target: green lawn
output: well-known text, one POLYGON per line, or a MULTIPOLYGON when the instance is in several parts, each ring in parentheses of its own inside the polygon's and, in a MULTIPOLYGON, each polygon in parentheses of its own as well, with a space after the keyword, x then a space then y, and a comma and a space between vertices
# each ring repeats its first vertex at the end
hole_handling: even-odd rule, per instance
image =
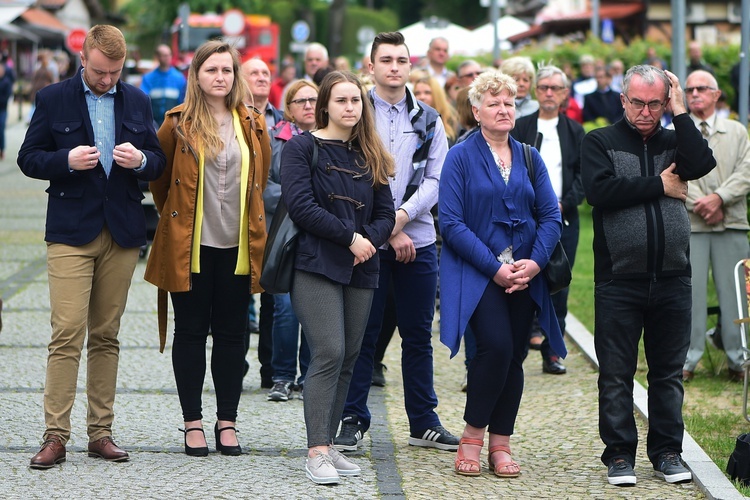
MULTIPOLYGON (((729 381, 723 353, 708 345, 704 356, 695 373, 695 379, 685 386, 685 403, 683 413, 687 430, 723 472, 725 471, 728 458, 734 448, 736 438, 739 434, 750 431, 750 425, 742 415, 742 403, 743 385, 729 381)), ((593 233, 590 207, 585 204, 581 208, 580 238, 569 298, 569 311, 573 314, 592 332, 594 331, 593 283, 593 256, 592 245, 593 233)), ((636 378, 642 385, 647 386, 646 376, 647 366, 641 345, 641 354, 636 378)), ((709 305, 716 304, 715 294, 710 286, 709 291, 709 305)), ((745 496, 750 496, 750 489, 738 486, 738 490, 745 496)), ((709 317, 709 327, 715 323, 715 317, 709 317)))

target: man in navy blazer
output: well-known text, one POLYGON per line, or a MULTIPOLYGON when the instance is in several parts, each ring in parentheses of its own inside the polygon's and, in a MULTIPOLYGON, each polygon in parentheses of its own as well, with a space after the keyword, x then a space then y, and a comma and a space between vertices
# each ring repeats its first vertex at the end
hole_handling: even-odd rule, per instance
POLYGON ((83 344, 87 339, 88 455, 119 463, 128 460, 128 454, 114 443, 111 432, 119 356, 118 332, 140 247, 146 243, 146 228, 138 180, 150 181, 159 178, 165 166, 165 157, 155 133, 149 98, 138 89, 119 81, 127 50, 123 34, 113 26, 99 25, 89 29, 81 54, 81 70, 70 79, 47 87, 37 93, 36 108, 18 157, 18 164, 26 176, 49 181, 46 234, 52 332, 48 357, 44 401, 46 431, 40 452, 31 459, 30 468, 47 469, 66 459, 66 444, 71 435, 70 416, 76 393, 78 370, 83 344))

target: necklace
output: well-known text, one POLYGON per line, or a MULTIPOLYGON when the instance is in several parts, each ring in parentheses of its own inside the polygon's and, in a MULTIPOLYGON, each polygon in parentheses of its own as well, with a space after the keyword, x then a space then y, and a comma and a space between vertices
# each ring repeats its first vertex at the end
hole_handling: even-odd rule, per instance
POLYGON ((499 153, 497 153, 490 143, 486 141, 487 144, 499 170, 502 177, 506 184, 508 183, 510 175, 511 169, 512 164, 510 160, 506 163, 499 153))

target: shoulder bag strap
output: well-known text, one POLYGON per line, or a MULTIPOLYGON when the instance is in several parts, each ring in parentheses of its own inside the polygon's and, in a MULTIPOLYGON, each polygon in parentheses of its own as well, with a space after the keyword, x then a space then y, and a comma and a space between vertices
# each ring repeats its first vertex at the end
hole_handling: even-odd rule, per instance
POLYGON ((531 181, 533 188, 535 184, 535 176, 534 167, 531 154, 531 146, 525 143, 524 142, 523 146, 528 175, 531 181))
POLYGON ((319 151, 319 147, 317 138, 313 135, 313 152, 312 159, 310 167, 312 172, 314 170, 318 162, 319 151))

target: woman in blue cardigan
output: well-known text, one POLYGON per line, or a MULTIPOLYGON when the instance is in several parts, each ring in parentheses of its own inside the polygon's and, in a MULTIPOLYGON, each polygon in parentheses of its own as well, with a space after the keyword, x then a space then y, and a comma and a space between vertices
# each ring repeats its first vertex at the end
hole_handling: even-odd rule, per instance
POLYGON ((562 223, 557 201, 544 164, 536 149, 531 150, 535 174, 534 186, 529 178, 522 145, 508 134, 515 124, 516 85, 512 77, 491 70, 476 78, 470 88, 469 97, 480 131, 449 151, 441 175, 439 199, 439 221, 443 244, 440 267, 441 291, 441 341, 451 349, 452 356, 458 352, 461 336, 469 324, 477 337, 477 354, 469 366, 467 398, 464 416, 466 424, 455 461, 455 471, 461 475, 478 476, 481 470, 479 459, 484 442, 485 431, 489 430, 489 467, 498 477, 518 477, 520 466, 512 460, 509 444, 523 391, 523 354, 533 316, 536 312, 554 350, 564 356, 566 352, 545 279, 540 274, 561 235, 562 223))

